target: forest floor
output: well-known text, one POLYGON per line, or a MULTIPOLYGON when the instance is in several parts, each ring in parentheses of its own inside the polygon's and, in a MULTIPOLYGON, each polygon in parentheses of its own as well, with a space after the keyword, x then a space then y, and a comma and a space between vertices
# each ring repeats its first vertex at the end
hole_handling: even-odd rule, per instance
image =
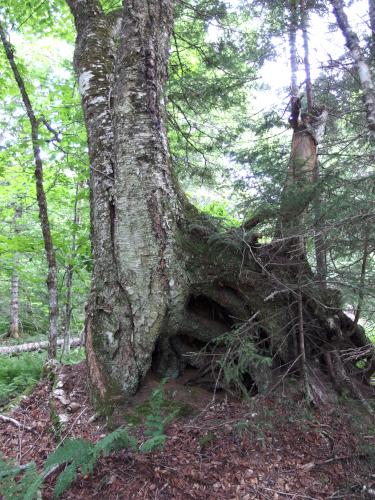
MULTIPOLYGON (((375 438, 374 429, 367 425, 356 405, 347 401, 338 406, 315 410, 280 394, 269 397, 256 397, 246 404, 220 393, 213 400, 213 394, 199 387, 190 387, 180 381, 169 381, 165 387, 165 408, 180 413, 170 424, 167 430, 168 439, 163 449, 149 453, 128 451, 114 452, 98 461, 91 476, 80 476, 62 498, 69 499, 241 499, 329 499, 370 498, 375 496, 375 458, 371 459, 375 438)), ((140 443, 144 440, 143 425, 150 395, 160 382, 151 376, 131 403, 116 410, 110 419, 95 420, 95 414, 88 401, 86 386, 85 364, 63 366, 60 376, 60 385, 70 401, 55 399, 58 414, 64 414, 66 420, 59 438, 54 434, 50 411, 48 382, 42 379, 31 395, 23 399, 8 415, 34 430, 19 429, 10 423, 0 422, 0 450, 5 457, 16 459, 21 465, 34 460, 40 469, 49 454, 68 437, 81 437, 94 442, 120 425, 125 425, 140 443)), ((58 471, 46 479, 43 491, 43 499, 53 499, 53 489, 58 471)))

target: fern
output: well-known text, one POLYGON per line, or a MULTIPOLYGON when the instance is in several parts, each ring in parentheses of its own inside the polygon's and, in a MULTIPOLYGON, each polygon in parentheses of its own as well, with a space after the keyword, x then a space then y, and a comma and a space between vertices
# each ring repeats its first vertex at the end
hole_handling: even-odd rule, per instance
POLYGON ((137 445, 135 440, 131 435, 130 437, 128 433, 125 429, 120 428, 109 434, 96 443, 94 447, 94 453, 96 457, 110 453, 112 451, 123 449, 130 447, 130 448, 135 449, 137 445))
POLYGON ((140 447, 139 450, 144 453, 148 453, 153 451, 158 448, 163 448, 165 444, 167 437, 165 434, 158 434, 145 441, 140 447))
POLYGON ((37 495, 42 483, 42 477, 38 474, 34 461, 27 465, 27 467, 23 469, 12 462, 3 460, 0 455, 0 490, 3 500, 33 500, 37 495))
POLYGON ((258 370, 268 369, 272 363, 272 358, 259 348, 258 333, 258 325, 251 319, 241 325, 234 328, 229 332, 222 336, 218 337, 214 340, 214 344, 218 347, 225 347, 226 351, 224 355, 214 362, 219 370, 222 383, 228 391, 240 396, 247 398, 249 393, 249 388, 245 385, 244 380, 247 374, 251 373, 251 368, 258 370))
POLYGON ((91 458, 93 445, 89 442, 83 439, 67 439, 62 446, 56 449, 47 459, 45 465, 45 470, 47 471, 54 466, 59 465, 70 462, 77 463, 77 464, 84 463, 88 463, 91 458))
POLYGON ((68 465, 59 476, 56 483, 54 493, 55 498, 59 498, 63 492, 67 490, 77 477, 78 469, 84 475, 91 474, 98 459, 114 450, 123 449, 129 447, 135 447, 135 440, 128 434, 126 430, 120 428, 98 441, 95 445, 83 439, 68 439, 65 443, 49 456, 45 464, 45 473, 53 467, 65 464, 68 465))
MULTIPOLYGON (((97 461, 100 457, 108 454, 113 451, 128 448, 137 449, 137 444, 134 438, 130 436, 125 429, 119 428, 94 444, 81 438, 75 439, 68 439, 48 457, 45 463, 43 475, 38 474, 34 463, 30 463, 24 471, 13 463, 2 460, 0 455, 0 490, 4 500, 34 500, 42 485, 45 475, 57 466, 65 465, 64 469, 59 475, 55 484, 54 497, 59 498, 71 485, 76 479, 79 471, 84 475, 91 474, 97 461)), ((165 379, 153 393, 150 399, 150 414, 146 417, 145 428, 145 434, 150 437, 140 446, 139 451, 147 453, 164 446, 167 438, 164 430, 178 412, 178 408, 164 416, 165 397, 164 392, 165 379)))
POLYGON ((59 498, 70 486, 75 480, 77 476, 77 467, 76 463, 72 462, 71 464, 66 467, 64 471, 60 474, 57 480, 55 485, 54 494, 55 498, 59 498))
POLYGON ((140 446, 140 451, 146 453, 153 451, 155 449, 163 447, 167 438, 165 431, 166 426, 171 422, 178 412, 178 409, 163 417, 163 407, 165 404, 165 400, 164 387, 168 379, 164 379, 156 390, 152 393, 150 401, 150 413, 147 417, 145 423, 145 435, 151 437, 140 446))

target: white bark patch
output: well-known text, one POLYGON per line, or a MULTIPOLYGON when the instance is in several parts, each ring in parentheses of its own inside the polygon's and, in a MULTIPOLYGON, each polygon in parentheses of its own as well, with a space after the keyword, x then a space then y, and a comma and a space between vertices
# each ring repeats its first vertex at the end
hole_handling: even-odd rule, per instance
POLYGON ((102 96, 97 96, 99 97, 96 97, 90 101, 91 105, 96 104, 98 104, 106 101, 106 97, 102 96))
POLYGON ((80 94, 83 98, 84 97, 90 87, 90 81, 94 75, 91 71, 84 71, 79 77, 78 84, 79 82, 79 88, 80 94))
POLYGON ((372 86, 371 76, 369 68, 365 62, 363 61, 358 61, 357 66, 358 64, 358 71, 361 82, 366 84, 372 86))
POLYGON ((108 344, 111 345, 114 343, 114 334, 112 332, 108 331, 107 332, 106 330, 105 335, 107 339, 108 344))
POLYGON ((336 326, 336 323, 334 318, 331 317, 327 318, 327 320, 328 326, 330 330, 335 330, 336 326))

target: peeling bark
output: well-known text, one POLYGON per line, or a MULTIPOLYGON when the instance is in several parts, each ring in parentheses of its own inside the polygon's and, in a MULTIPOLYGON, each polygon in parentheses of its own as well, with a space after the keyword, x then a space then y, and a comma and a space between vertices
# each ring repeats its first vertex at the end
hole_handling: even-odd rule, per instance
POLYGON ((314 107, 309 58, 307 28, 307 15, 304 0, 300 0, 301 14, 301 22, 304 44, 304 62, 306 77, 307 113, 301 113, 301 103, 297 78, 298 66, 296 43, 296 36, 299 25, 299 21, 296 0, 290 0, 290 15, 289 40, 291 75, 291 99, 290 106, 291 112, 289 121, 293 131, 291 150, 288 166, 287 175, 281 198, 280 214, 276 230, 276 238, 284 237, 289 238, 294 235, 302 235, 301 216, 315 196, 314 184, 317 177, 317 147, 323 136, 328 115, 326 109, 318 106, 314 107))

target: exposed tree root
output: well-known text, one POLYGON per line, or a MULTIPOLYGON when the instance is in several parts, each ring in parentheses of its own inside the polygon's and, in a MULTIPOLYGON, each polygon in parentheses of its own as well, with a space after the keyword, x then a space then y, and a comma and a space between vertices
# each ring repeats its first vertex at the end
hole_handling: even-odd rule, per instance
POLYGON ((335 399, 334 392, 341 392, 345 386, 373 418, 373 411, 360 390, 361 384, 369 385, 370 376, 374 371, 374 349, 361 328, 340 310, 340 295, 337 290, 323 289, 317 283, 304 255, 300 252, 291 258, 286 247, 275 244, 253 247, 248 242, 251 238, 243 234, 243 228, 219 236, 213 228, 198 232, 196 224, 189 240, 189 249, 193 254, 194 268, 191 272, 190 289, 185 291, 185 299, 179 303, 180 311, 174 317, 173 328, 166 328, 156 344, 152 367, 161 374, 177 377, 188 367, 197 368, 197 375, 188 382, 219 388, 229 383, 225 371, 229 366, 234 371, 237 363, 243 363, 243 352, 251 343, 254 348, 253 354, 248 353, 248 367, 238 371, 238 384, 250 393, 266 393, 280 384, 288 376, 300 378, 303 382, 305 398, 318 405, 335 399), (269 366, 260 362, 262 357, 269 360, 269 366), (361 359, 364 365, 360 370, 356 364, 361 359), (195 239, 199 232, 199 242, 195 239))

